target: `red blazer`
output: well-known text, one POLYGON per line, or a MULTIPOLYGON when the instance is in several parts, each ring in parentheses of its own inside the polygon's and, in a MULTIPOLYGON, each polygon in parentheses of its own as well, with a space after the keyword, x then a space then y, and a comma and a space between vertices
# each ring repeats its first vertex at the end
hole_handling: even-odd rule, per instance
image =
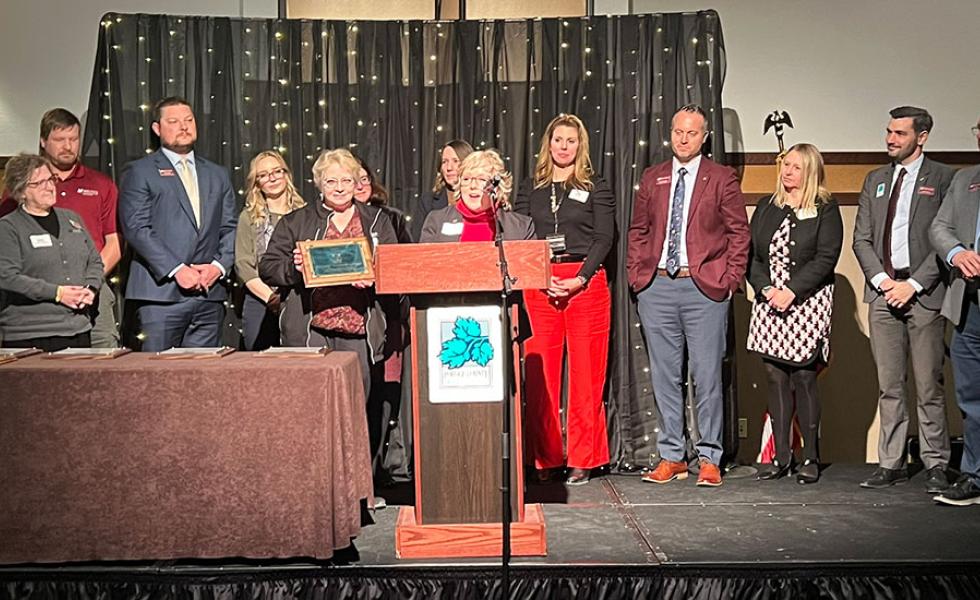
MULTIPOLYGON (((689 208, 686 239, 688 261, 693 280, 702 293, 716 301, 723 301, 738 289, 746 272, 749 253, 750 235, 744 198, 734 170, 702 157, 689 208)), ((627 269, 629 284, 635 292, 648 286, 655 276, 666 236, 671 198, 672 160, 645 169, 634 202, 632 219, 628 234, 627 269)))

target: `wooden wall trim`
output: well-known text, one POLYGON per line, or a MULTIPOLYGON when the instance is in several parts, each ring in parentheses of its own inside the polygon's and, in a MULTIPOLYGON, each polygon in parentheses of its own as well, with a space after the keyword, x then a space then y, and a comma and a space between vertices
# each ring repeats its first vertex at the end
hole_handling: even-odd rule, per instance
MULTIPOLYGON (((889 163, 889 158, 885 152, 869 151, 853 151, 849 152, 821 152, 826 165, 842 165, 859 164, 880 165, 889 163)), ((980 164, 980 153, 973 151, 943 151, 931 152, 927 150, 926 153, 929 158, 935 161, 951 165, 969 165, 980 164)), ((756 152, 727 153, 729 164, 733 166, 750 165, 771 165, 775 163, 776 153, 756 152)))

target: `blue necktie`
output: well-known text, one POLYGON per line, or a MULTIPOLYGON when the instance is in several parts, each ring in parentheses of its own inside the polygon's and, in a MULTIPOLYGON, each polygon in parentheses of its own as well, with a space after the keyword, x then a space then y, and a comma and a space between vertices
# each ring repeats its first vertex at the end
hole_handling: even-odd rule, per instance
POLYGON ((668 249, 667 253, 666 270, 671 277, 675 277, 680 270, 679 250, 681 241, 681 234, 683 215, 683 206, 685 194, 685 177, 687 170, 683 167, 678 170, 678 176, 672 200, 670 216, 668 249))

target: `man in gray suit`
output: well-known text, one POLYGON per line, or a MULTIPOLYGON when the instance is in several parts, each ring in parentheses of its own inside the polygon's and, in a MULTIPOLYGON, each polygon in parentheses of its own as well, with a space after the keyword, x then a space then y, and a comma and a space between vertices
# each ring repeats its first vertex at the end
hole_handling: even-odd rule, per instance
MULTIPOLYGON (((963 414, 964 430, 964 450, 960 468, 962 476, 955 484, 934 499, 939 502, 959 506, 980 504, 980 311, 978 307, 980 278, 980 165, 960 170, 954 178, 940 210, 930 230, 930 238, 935 249, 953 269, 952 280, 941 311, 955 326, 950 349, 958 404, 963 414)), ((980 147, 980 120, 972 129, 980 147)))
POLYGON ((953 176, 953 169, 924 157, 923 150, 934 122, 926 109, 902 106, 891 111, 886 136, 887 153, 893 162, 868 173, 860 197, 852 247, 866 277, 864 301, 869 304, 870 339, 878 374, 880 427, 878 450, 879 467, 860 487, 883 488, 909 480, 904 464, 909 418, 906 402, 907 367, 910 357, 916 386, 920 455, 926 469, 925 486, 929 493, 939 493, 949 486, 946 472, 951 454, 945 409, 943 374, 945 321, 939 313, 946 290, 941 261, 929 243, 929 229, 953 176))
POLYGON ((229 273, 234 260, 234 240, 237 222, 236 202, 227 170, 193 153, 197 135, 195 116, 187 101, 176 96, 160 100, 154 108, 152 130, 159 136, 161 149, 128 165, 121 178, 119 212, 124 237, 135 251, 126 287, 126 298, 139 303, 137 312, 144 337, 143 351, 158 351, 173 347, 218 347, 227 291, 217 281, 229 273))

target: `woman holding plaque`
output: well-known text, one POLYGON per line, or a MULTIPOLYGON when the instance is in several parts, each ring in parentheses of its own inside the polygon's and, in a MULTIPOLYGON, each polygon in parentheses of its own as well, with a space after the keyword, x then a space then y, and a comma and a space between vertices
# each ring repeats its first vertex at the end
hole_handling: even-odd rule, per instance
POLYGON ((273 288, 260 278, 258 272, 258 260, 265 252, 274 229, 283 216, 307 204, 293 184, 291 170, 277 151, 263 151, 252 159, 246 181, 247 192, 244 207, 238 221, 235 248, 235 269, 238 277, 246 288, 242 311, 243 339, 246 350, 262 350, 278 345, 299 346, 305 338, 305 325, 302 319, 302 306, 295 290, 291 288, 273 288))
POLYGON ((573 115, 560 115, 550 122, 542 139, 533 179, 522 185, 515 204, 515 211, 532 217, 538 238, 549 242, 553 252, 550 287, 546 290, 526 290, 525 301, 534 334, 526 343, 526 441, 529 457, 533 458, 539 481, 550 481, 568 465, 567 485, 580 485, 589 482, 592 470, 609 462, 605 409, 603 400, 610 326, 611 298, 602 264, 613 245, 615 204, 609 184, 594 174, 590 160, 588 132, 580 119, 573 115), (560 408, 562 395, 562 360, 567 347, 568 360, 567 421, 567 463, 563 450, 560 408))
POLYGON ((530 218, 510 210, 509 199, 513 184, 512 175, 505 170, 503 160, 495 150, 485 150, 472 152, 460 163, 458 185, 454 192, 454 201, 444 208, 429 213, 422 227, 421 242, 447 242, 494 241, 498 218, 502 228, 503 239, 508 240, 534 239, 534 229, 530 218))
POLYGON ((816 381, 817 373, 828 362, 834 287, 835 268, 842 249, 843 227, 838 204, 825 187, 823 160, 818 150, 810 144, 797 144, 790 148, 780 161, 776 193, 759 200, 751 221, 751 254, 747 278, 756 293, 750 321, 747 349, 762 356, 768 379, 769 410, 775 447, 775 459, 760 468, 758 480, 774 480, 789 474, 792 460, 791 434, 794 406, 803 439, 803 462, 797 473, 797 481, 802 484, 814 483, 820 478, 818 449, 820 413, 816 381))
POLYGON ((353 195, 360 165, 346 149, 336 149, 322 152, 313 167, 313 180, 322 193, 318 200, 283 216, 272 234, 266 251, 259 260, 259 277, 269 285, 295 289, 300 293, 306 321, 306 347, 326 346, 332 349, 356 352, 360 360, 366 398, 370 393, 371 371, 380 366, 398 342, 397 298, 375 295, 373 279, 358 279, 345 284, 306 287, 303 274, 304 256, 297 246, 298 242, 324 240, 351 240, 351 249, 365 240, 372 252, 378 244, 397 243, 396 235, 388 216, 377 208, 354 200, 353 195), (389 325, 396 328, 389 336, 389 325))
POLYGON ((0 343, 7 348, 37 348, 50 353, 70 347, 89 347, 92 324, 89 312, 103 281, 103 264, 92 240, 84 228, 82 219, 72 211, 55 208, 57 179, 45 158, 36 155, 20 154, 7 161, 4 180, 5 188, 18 205, 18 209, 0 219, 0 343))

